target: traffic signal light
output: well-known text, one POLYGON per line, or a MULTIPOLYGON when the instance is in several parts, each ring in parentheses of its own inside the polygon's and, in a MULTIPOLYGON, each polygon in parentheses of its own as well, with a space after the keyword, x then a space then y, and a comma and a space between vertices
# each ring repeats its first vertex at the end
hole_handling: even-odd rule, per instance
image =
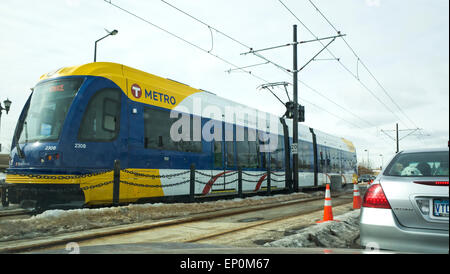
MULTIPOLYGON (((290 101, 285 104, 286 108, 285 116, 289 119, 293 119, 294 115, 294 102, 290 101)), ((304 122, 305 120, 305 110, 303 105, 298 104, 298 121, 300 122, 304 122)))

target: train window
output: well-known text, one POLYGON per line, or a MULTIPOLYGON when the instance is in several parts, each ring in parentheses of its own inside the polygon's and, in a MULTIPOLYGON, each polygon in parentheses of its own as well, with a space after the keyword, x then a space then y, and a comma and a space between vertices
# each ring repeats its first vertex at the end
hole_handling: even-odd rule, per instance
POLYGON ((349 152, 344 152, 345 158, 346 156, 346 161, 345 168, 344 170, 348 172, 352 172, 354 171, 354 167, 355 163, 353 156, 354 157, 353 153, 349 152))
POLYGON ((331 170, 331 158, 329 148, 325 155, 326 157, 326 172, 330 172, 331 170))
POLYGON ((351 154, 350 152, 343 152, 344 162, 344 163, 343 167, 344 171, 351 171, 351 167, 352 163, 351 154))
POLYGON ((325 165, 324 152, 321 145, 318 145, 319 157, 318 162, 319 160, 319 172, 325 172, 324 167, 325 165))
POLYGON ((59 79, 46 81, 42 83, 38 83, 31 96, 30 102, 24 110, 24 115, 23 120, 18 129, 19 143, 41 141, 55 141, 59 139, 64 121, 74 98, 83 82, 85 78, 71 77, 72 78, 59 79))
MULTIPOLYGON (((194 119, 193 115, 189 115, 190 124, 187 135, 189 136, 189 140, 184 140, 182 139, 178 141, 174 141, 175 146, 176 146, 175 150, 185 152, 201 152, 202 150, 202 145, 201 141, 194 141, 194 133, 196 129, 194 129, 194 119)), ((173 123, 181 117, 181 112, 177 118, 170 118, 170 120, 167 125, 169 126, 169 130, 173 123)), ((178 130, 180 135, 182 133, 180 127, 178 130)), ((201 119, 200 117, 196 117, 197 119, 201 119)))
POLYGON ((170 135, 170 131, 172 124, 180 118, 170 118, 170 112, 162 109, 157 109, 145 107, 144 110, 144 133, 145 137, 144 148, 179 151, 186 152, 201 152, 202 148, 201 141, 193 141, 193 130, 191 130, 193 127, 193 119, 192 115, 189 115, 190 122, 189 136, 189 140, 184 140, 174 141, 170 135))
POLYGON ((248 167, 249 153, 249 149, 247 131, 246 129, 239 126, 236 126, 236 131, 244 129, 244 140, 236 140, 237 153, 237 157, 238 165, 241 167, 246 168, 248 167))
POLYGON ((300 170, 304 170, 306 167, 306 156, 307 150, 306 152, 305 145, 306 144, 304 141, 300 141, 299 139, 298 144, 298 167, 300 170))
POLYGON ((234 142, 232 141, 226 141, 227 161, 227 167, 231 167, 235 166, 235 159, 234 146, 234 142))
POLYGON ((144 136, 145 140, 144 144, 145 148, 159 149, 168 150, 176 150, 176 145, 170 137, 170 125, 169 127, 170 119, 170 114, 168 111, 164 110, 150 108, 144 107, 144 136))
POLYGON ((222 147, 222 143, 220 142, 214 141, 214 166, 215 168, 219 167, 223 167, 223 162, 222 147))
POLYGON ((330 172, 331 168, 330 149, 320 145, 318 147, 319 151, 319 162, 320 160, 319 172, 328 173, 330 172))
POLYGON ((299 161, 299 169, 306 171, 312 170, 313 148, 311 143, 304 141, 299 141, 299 149, 298 153, 299 161))
POLYGON ((198 123, 200 126, 201 122, 201 117, 197 116, 195 117, 192 115, 190 115, 190 140, 188 150, 185 151, 190 152, 198 152, 196 153, 202 152, 202 147, 201 136, 199 136, 200 140, 201 141, 195 141, 194 138, 194 132, 197 131, 201 131, 201 129, 194 128, 194 119, 198 119, 199 123, 198 123))
POLYGON ((283 136, 275 136, 271 135, 271 140, 277 140, 277 145, 276 150, 270 153, 271 163, 271 169, 275 170, 279 170, 283 169, 284 157, 284 143, 283 136))
POLYGON ((329 150, 329 164, 330 172, 335 172, 336 166, 336 160, 335 153, 335 149, 331 148, 329 150))
POLYGON ((249 160, 248 167, 251 168, 259 168, 260 166, 259 160, 260 160, 258 148, 258 143, 255 141, 248 141, 249 147, 249 160))
POLYGON ((120 107, 119 102, 111 99, 105 98, 103 106, 104 106, 104 111, 103 128, 104 130, 114 132, 116 131, 117 123, 116 115, 118 114, 117 111, 120 107))
POLYGON ((331 172, 335 173, 339 173, 340 172, 340 168, 339 151, 336 149, 332 148, 331 151, 330 155, 331 165, 331 172))
POLYGON ((78 136, 79 141, 90 141, 94 142, 111 141, 117 138, 119 130, 120 120, 120 101, 121 91, 117 89, 104 89, 99 91, 93 96, 88 105, 82 120, 78 136))
POLYGON ((248 128, 240 128, 244 130, 244 140, 236 140, 237 151, 238 165, 243 168, 257 168, 258 166, 257 144, 256 140, 256 136, 253 129, 250 129, 250 132, 248 128), (249 132, 251 137, 249 139, 249 132))

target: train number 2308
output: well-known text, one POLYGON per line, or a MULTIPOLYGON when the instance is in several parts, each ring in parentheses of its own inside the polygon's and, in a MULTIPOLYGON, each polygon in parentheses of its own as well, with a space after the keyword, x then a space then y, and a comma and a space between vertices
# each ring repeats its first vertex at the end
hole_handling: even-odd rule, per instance
POLYGON ((56 146, 45 146, 45 150, 56 150, 56 146))
POLYGON ((75 143, 74 146, 74 148, 79 149, 86 149, 86 144, 80 143, 75 143))

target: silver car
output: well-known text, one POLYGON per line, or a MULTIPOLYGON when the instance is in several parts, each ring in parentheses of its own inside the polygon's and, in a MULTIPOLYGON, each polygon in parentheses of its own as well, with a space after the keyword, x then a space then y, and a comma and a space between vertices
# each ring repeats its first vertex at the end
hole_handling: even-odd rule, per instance
POLYGON ((384 249, 408 252, 431 253, 449 253, 449 173, 448 169, 449 155, 449 148, 435 149, 403 151, 395 156, 367 190, 364 197, 360 218, 360 244, 367 249, 384 249))

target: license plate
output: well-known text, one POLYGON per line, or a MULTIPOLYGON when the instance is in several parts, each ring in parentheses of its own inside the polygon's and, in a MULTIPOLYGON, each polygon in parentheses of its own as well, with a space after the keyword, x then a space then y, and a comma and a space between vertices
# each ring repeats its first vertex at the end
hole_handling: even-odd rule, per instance
POLYGON ((433 202, 433 215, 437 217, 449 217, 449 200, 447 199, 434 199, 433 202))

